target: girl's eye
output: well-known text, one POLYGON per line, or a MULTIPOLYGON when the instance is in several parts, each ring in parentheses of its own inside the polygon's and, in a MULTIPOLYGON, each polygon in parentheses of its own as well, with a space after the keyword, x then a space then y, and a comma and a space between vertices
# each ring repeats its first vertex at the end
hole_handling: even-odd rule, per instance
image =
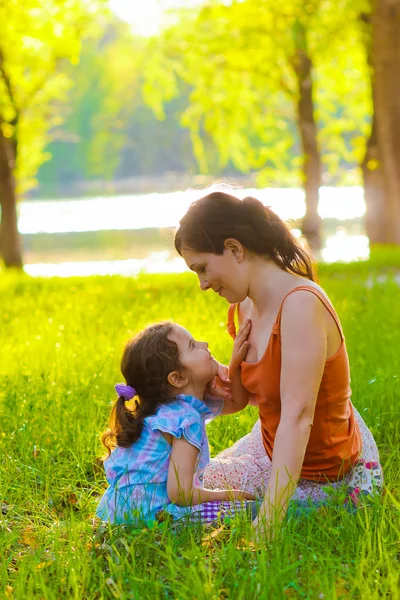
POLYGON ((206 270, 207 269, 203 266, 201 267, 199 267, 198 270, 199 273, 204 274, 206 270))

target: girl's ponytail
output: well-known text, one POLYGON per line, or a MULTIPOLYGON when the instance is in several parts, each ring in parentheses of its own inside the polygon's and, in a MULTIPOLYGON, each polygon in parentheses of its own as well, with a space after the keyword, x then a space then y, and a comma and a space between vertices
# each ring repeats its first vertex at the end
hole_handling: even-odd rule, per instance
POLYGON ((143 426, 143 417, 140 417, 139 404, 136 400, 136 406, 133 410, 127 406, 124 396, 119 396, 112 409, 109 421, 109 429, 103 434, 101 439, 103 444, 106 448, 109 456, 113 448, 117 445, 123 447, 129 447, 140 437, 143 426))

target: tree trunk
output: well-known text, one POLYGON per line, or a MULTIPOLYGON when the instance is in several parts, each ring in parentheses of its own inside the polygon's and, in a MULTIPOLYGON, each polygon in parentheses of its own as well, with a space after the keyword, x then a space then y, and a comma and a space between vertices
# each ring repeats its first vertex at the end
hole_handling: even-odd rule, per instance
POLYGON ((306 212, 302 224, 302 232, 308 241, 312 249, 319 249, 321 245, 321 219, 318 213, 319 191, 321 184, 321 160, 317 140, 317 128, 314 116, 314 109, 312 83, 312 62, 305 50, 298 48, 294 62, 294 69, 297 77, 299 94, 297 108, 297 120, 303 154, 303 173, 306 202, 306 212))
POLYGON ((360 20, 363 25, 363 36, 369 70, 371 94, 373 105, 373 112, 370 135, 367 142, 366 151, 362 162, 360 166, 363 174, 364 192, 364 197, 366 206, 365 221, 365 226, 367 235, 371 244, 384 243, 388 224, 388 217, 386 209, 382 165, 379 152, 377 120, 375 109, 376 101, 376 89, 372 42, 372 31, 371 14, 367 13, 360 13, 360 20))
POLYGON ((372 19, 373 37, 373 56, 375 72, 375 108, 377 123, 378 145, 383 172, 386 215, 385 220, 385 234, 383 241, 387 243, 400 245, 400 0, 375 0, 372 19))
POLYGON ((0 235, 0 253, 4 261, 5 267, 10 267, 23 268, 22 255, 20 237, 18 230, 16 203, 16 198, 15 183, 13 173, 15 163, 15 159, 11 143, 8 139, 4 137, 0 128, 0 198, 1 212, 0 235))
POLYGON ((364 195, 366 207, 365 220, 365 226, 367 235, 371 244, 378 244, 385 243, 388 226, 388 222, 389 216, 386 209, 383 176, 381 163, 379 153, 377 133, 377 122, 375 113, 373 116, 371 132, 367 144, 366 152, 361 166, 363 175, 364 187, 364 195))

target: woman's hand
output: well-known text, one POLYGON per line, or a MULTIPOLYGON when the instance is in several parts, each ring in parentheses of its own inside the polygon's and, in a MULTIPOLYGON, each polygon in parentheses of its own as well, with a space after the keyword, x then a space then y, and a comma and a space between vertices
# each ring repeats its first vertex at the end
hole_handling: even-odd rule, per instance
POLYGON ((232 355, 229 368, 230 371, 235 370, 240 367, 241 363, 245 360, 249 347, 249 343, 247 340, 249 334, 251 330, 251 319, 246 319, 239 329, 236 336, 234 343, 232 355))
POLYGON ((250 540, 256 548, 265 547, 266 543, 274 541, 276 530, 276 526, 274 527, 272 523, 265 518, 258 516, 253 522, 251 527, 250 540))

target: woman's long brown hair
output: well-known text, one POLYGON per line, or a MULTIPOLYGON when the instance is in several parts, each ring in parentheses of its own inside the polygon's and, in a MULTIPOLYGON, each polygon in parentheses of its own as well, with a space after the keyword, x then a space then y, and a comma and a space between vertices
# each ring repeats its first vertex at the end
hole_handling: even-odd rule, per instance
POLYGON ((182 248, 186 247, 197 252, 208 252, 220 255, 224 252, 224 243, 226 239, 233 238, 240 242, 248 251, 257 255, 270 258, 282 270, 315 280, 313 262, 310 255, 293 235, 285 222, 269 208, 253 197, 246 197, 243 201, 225 192, 214 192, 193 203, 181 221, 175 236, 175 245, 177 252, 181 255, 182 248))

